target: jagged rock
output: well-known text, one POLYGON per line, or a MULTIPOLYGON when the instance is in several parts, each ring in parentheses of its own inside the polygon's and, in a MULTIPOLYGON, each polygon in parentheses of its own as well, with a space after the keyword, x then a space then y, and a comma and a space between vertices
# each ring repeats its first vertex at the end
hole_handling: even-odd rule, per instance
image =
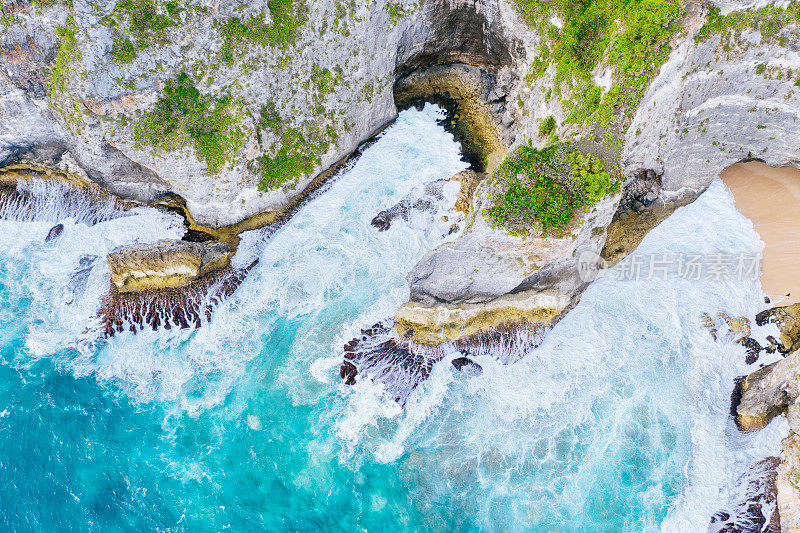
POLYGON ((232 254, 227 244, 215 242, 190 242, 174 240, 164 240, 152 244, 136 245, 118 250, 109 254, 107 260, 113 284, 119 293, 138 292, 155 289, 172 289, 182 287, 215 270, 228 267, 232 254))
POLYGON ((763 348, 756 340, 750 337, 745 338, 738 341, 737 342, 741 344, 745 347, 746 351, 746 356, 745 360, 746 364, 752 364, 756 362, 763 348))
POLYGON ((200 327, 204 321, 211 320, 213 309, 226 298, 233 294, 246 277, 247 273, 258 264, 258 259, 245 268, 233 269, 229 266, 217 269, 192 280, 177 289, 160 287, 136 292, 120 292, 113 283, 102 304, 99 315, 106 336, 110 337, 127 330, 134 333, 144 327, 171 329, 173 327, 183 328, 200 327))
POLYGON ((476 189, 479 183, 485 178, 485 174, 479 173, 472 170, 465 170, 453 176, 450 180, 458 181, 461 185, 454 208, 467 216, 470 211, 470 207, 476 189))
POLYGON ((550 326, 570 303, 564 296, 554 292, 523 292, 504 296, 488 303, 447 305, 441 304, 432 307, 414 302, 404 303, 395 316, 395 326, 399 335, 420 344, 434 346, 447 342, 452 342, 480 335, 528 324, 544 327, 550 326))
POLYGON ((407 222, 412 211, 431 212, 435 211, 435 203, 444 199, 443 188, 447 180, 438 180, 425 184, 421 191, 413 191, 405 196, 402 200, 393 206, 387 209, 382 211, 371 221, 371 225, 375 227, 380 231, 387 231, 395 220, 401 219, 407 222))
POLYGON ((778 466, 780 462, 777 457, 768 457, 753 466, 737 480, 733 496, 726 508, 712 515, 710 522, 709 533, 781 533, 780 518, 776 508, 777 494, 776 479, 778 475, 778 466))
POLYGON ((51 228, 45 238, 45 242, 49 242, 59 237, 63 231, 64 227, 63 224, 59 223, 51 228))
POLYGON ((783 447, 780 457, 781 462, 779 467, 776 481, 778 510, 780 514, 781 533, 795 533, 800 532, 800 490, 798 490, 798 480, 800 480, 800 436, 794 432, 783 441, 783 447))
POLYGON ((763 311, 756 316, 756 321, 757 325, 762 326, 768 323, 773 323, 777 325, 780 331, 780 343, 777 344, 777 350, 784 354, 791 354, 800 348, 800 303, 788 306, 778 307, 763 311))
POLYGON ((391 323, 379 322, 371 327, 361 330, 361 335, 348 342, 344 347, 344 360, 340 368, 340 375, 347 385, 355 385, 357 376, 381 382, 386 388, 387 393, 402 405, 417 385, 428 378, 435 363, 442 359, 443 355, 438 349, 430 351, 422 349, 413 350, 407 341, 396 336, 391 323))
POLYGON ((459 371, 466 373, 466 374, 476 376, 481 374, 483 370, 481 366, 477 363, 466 357, 459 357, 452 360, 451 363, 454 368, 459 371))
POLYGON ((772 418, 783 412, 800 394, 800 353, 796 353, 787 358, 759 369, 747 376, 741 383, 741 398, 736 409, 736 421, 739 428, 745 431, 750 431, 760 429, 766 426, 772 418))

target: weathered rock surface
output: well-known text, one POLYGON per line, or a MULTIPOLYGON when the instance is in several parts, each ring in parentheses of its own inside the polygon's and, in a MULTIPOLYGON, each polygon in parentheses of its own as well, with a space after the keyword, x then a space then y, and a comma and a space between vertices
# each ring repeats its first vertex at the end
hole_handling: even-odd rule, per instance
POLYGON ((737 480, 733 498, 724 509, 712 515, 710 522, 709 533, 781 533, 781 521, 777 507, 777 489, 776 482, 780 460, 776 457, 769 457, 754 465, 737 480))
MULTIPOLYGON (((385 2, 359 2, 344 10, 338 1, 291 2, 288 24, 298 26, 275 42, 252 33, 262 26, 248 27, 245 36, 230 39, 231 30, 260 19, 267 30, 278 18, 268 5, 285 8, 263 0, 209 4, 204 0, 181 2, 179 11, 169 14, 169 28, 164 35, 137 37, 125 18, 115 23, 118 2, 102 2, 46 3, 15 2, 9 9, 0 40, 0 52, 5 69, 0 74, 0 164, 21 161, 56 166, 87 175, 113 192, 140 201, 149 201, 168 191, 180 194, 199 223, 214 227, 230 225, 256 213, 280 209, 309 183, 313 176, 351 152, 373 132, 396 116, 393 87, 396 79, 419 69, 462 63, 475 66, 509 86, 522 79, 502 73, 523 62, 526 50, 533 49, 533 36, 510 28, 520 23, 512 2, 505 0, 400 0, 389 8, 385 2), (182 138, 164 149, 143 142, 135 133, 143 115, 153 109, 166 83, 185 71, 190 73, 202 96, 230 98, 225 116, 235 125, 221 164, 213 169, 190 138, 182 138), (311 158, 313 169, 279 188, 260 190, 259 157, 275 157, 285 144, 281 135, 259 125, 263 107, 273 106, 285 125, 298 129, 323 145, 311 158), (126 37, 143 46, 130 58, 120 59, 116 52, 126 37)), ((514 122, 505 109, 495 109, 498 122, 514 122)), ((163 2, 156 1, 157 16, 167 16, 163 2)))
POLYGON ((412 211, 428 212, 430 213, 435 211, 436 203, 444 199, 443 187, 447 180, 438 180, 424 185, 421 191, 412 191, 399 202, 393 206, 378 213, 370 223, 380 231, 385 231, 389 229, 395 220, 401 219, 407 222, 412 211))
POLYGON ((800 396, 800 356, 796 354, 775 363, 766 366, 748 375, 741 383, 741 399, 736 409, 736 418, 737 424, 742 430, 751 431, 763 428, 776 416, 784 412, 789 405, 800 396))
POLYGON ((793 433, 784 440, 776 482, 777 490, 777 500, 780 517, 781 533, 795 533, 800 532, 800 491, 797 487, 800 483, 800 436, 796 432, 799 427, 793 426, 793 433))
POLYGON ((778 327, 780 331, 780 341, 777 346, 778 351, 784 354, 790 354, 800 349, 800 304, 792 304, 794 305, 773 308, 759 313, 756 317, 756 322, 760 327, 767 323, 775 323, 778 327))
POLYGON ((185 285, 175 289, 161 287, 134 292, 120 292, 113 283, 104 299, 99 314, 104 333, 108 338, 124 331, 136 332, 145 327, 154 329, 189 328, 197 328, 211 320, 214 308, 226 298, 232 295, 246 277, 247 273, 257 264, 257 260, 245 268, 233 269, 229 266, 211 271, 207 274, 188 281, 185 285))
POLYGON ((412 301, 402 306, 395 316, 395 326, 400 336, 421 344, 434 346, 446 342, 454 342, 511 328, 528 324, 538 325, 545 327, 553 324, 571 303, 565 295, 554 291, 547 292, 531 291, 506 295, 486 303, 472 304, 441 304, 430 306, 412 301))
MULTIPOLYGON (((771 34, 749 29, 736 32, 731 40, 723 40, 719 34, 697 44, 693 36, 705 20, 701 17, 687 21, 687 35, 678 42, 670 57, 648 89, 627 132, 623 154, 624 169, 627 175, 650 170, 661 176, 663 191, 660 196, 666 200, 689 191, 700 193, 729 165, 751 158, 758 158, 773 166, 800 166, 800 130, 797 126, 798 95, 795 78, 784 74, 789 68, 795 71, 800 67, 800 54, 796 47, 796 25, 788 25, 771 34)), ((732 2, 716 2, 726 11, 746 9, 757 2, 732 2)), ((761 7, 773 2, 758 2, 761 7)))
POLYGON ((346 385, 355 385, 357 375, 362 379, 369 379, 382 383, 389 395, 402 405, 417 385, 429 377, 434 364, 443 358, 443 354, 439 351, 413 350, 408 342, 395 336, 391 323, 381 322, 360 331, 361 335, 348 342, 344 347, 344 360, 340 368, 340 375, 346 385))
POLYGON ((119 293, 138 292, 156 289, 173 289, 186 286, 191 282, 209 273, 229 266, 232 254, 227 244, 215 242, 191 242, 172 240, 164 240, 157 243, 131 246, 111 253, 107 257, 112 282, 119 293))

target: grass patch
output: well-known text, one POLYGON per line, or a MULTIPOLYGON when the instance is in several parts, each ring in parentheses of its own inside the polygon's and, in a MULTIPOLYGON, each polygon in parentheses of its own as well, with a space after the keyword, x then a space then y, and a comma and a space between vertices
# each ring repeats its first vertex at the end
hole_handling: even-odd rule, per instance
POLYGON ((548 42, 534 60, 528 78, 533 80, 543 75, 551 65, 555 66, 554 91, 561 98, 562 86, 568 87, 570 94, 585 96, 564 103, 571 111, 569 121, 578 124, 596 122, 605 127, 614 122, 622 124, 624 128, 649 84, 671 51, 669 41, 679 27, 678 21, 684 10, 680 0, 517 0, 517 4, 526 21, 545 35, 548 42), (603 59, 615 68, 614 83, 608 91, 594 85, 591 78, 591 72, 603 59), (563 27, 559 28, 549 21, 553 15, 563 21, 563 27))
POLYGON ((187 73, 183 73, 175 79, 167 82, 163 94, 158 100, 153 110, 138 121, 134 129, 134 139, 139 146, 147 144, 168 150, 176 149, 190 140, 203 158, 208 168, 212 173, 216 172, 244 146, 244 134, 231 110, 231 96, 202 96, 187 73))
POLYGON ((118 38, 114 41, 114 47, 111 53, 111 55, 117 62, 125 64, 132 62, 136 57, 138 52, 137 49, 130 38, 118 38))
POLYGON ((592 206, 605 196, 619 191, 621 178, 610 173, 599 158, 581 153, 567 143, 555 143, 543 149, 536 149, 530 144, 521 146, 514 150, 493 173, 492 179, 504 191, 493 196, 493 205, 483 212, 492 226, 503 228, 513 234, 524 235, 532 234, 557 235, 572 221, 579 210, 592 206))
POLYGON ((551 115, 543 120, 539 125, 538 131, 540 135, 547 135, 551 133, 556 129, 557 125, 555 118, 551 115))
POLYGON ((271 24, 266 23, 264 13, 256 15, 245 21, 233 17, 218 25, 219 30, 225 39, 220 52, 223 60, 229 63, 233 62, 237 52, 249 43, 265 46, 288 46, 294 43, 297 37, 299 29, 305 24, 307 17, 307 8, 304 0, 269 0, 268 4, 272 20, 271 24))
POLYGON ((294 126, 287 124, 275 109, 274 104, 270 103, 261 109, 259 124, 259 140, 265 130, 278 137, 277 149, 271 154, 265 153, 256 160, 255 170, 260 176, 259 189, 265 191, 275 189, 286 183, 290 183, 301 177, 309 175, 321 162, 321 157, 329 148, 331 139, 336 139, 336 131, 330 128, 324 130, 315 122, 294 126))
POLYGON ((767 40, 772 40, 776 38, 787 24, 797 23, 800 12, 800 2, 793 2, 787 9, 771 6, 753 10, 732 11, 726 15, 721 15, 719 9, 715 6, 710 6, 707 20, 695 38, 698 43, 703 42, 715 35, 720 35, 722 45, 725 50, 730 50, 740 36, 742 31, 753 30, 760 32, 763 38, 767 40))
POLYGON ((50 89, 52 94, 61 94, 67 92, 70 77, 70 73, 75 67, 76 63, 82 61, 82 55, 76 37, 76 26, 74 17, 71 13, 67 18, 64 26, 58 29, 57 33, 60 42, 60 46, 55 60, 55 64, 50 77, 50 89))

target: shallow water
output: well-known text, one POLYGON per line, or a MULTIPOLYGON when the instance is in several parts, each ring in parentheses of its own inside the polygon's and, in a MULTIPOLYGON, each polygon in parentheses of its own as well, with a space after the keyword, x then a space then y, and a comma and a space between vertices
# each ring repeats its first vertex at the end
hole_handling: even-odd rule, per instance
MULTIPOLYGON (((539 348, 529 353, 480 357, 482 376, 456 375, 446 358, 402 409, 376 385, 365 381, 346 388, 337 377, 342 345, 362 328, 388 317, 409 296, 404 276, 425 252, 444 241, 455 213, 419 213, 381 233, 368 224, 373 216, 431 180, 447 178, 466 167, 451 136, 435 124, 439 111, 430 105, 422 112, 409 110, 329 188, 268 239, 258 231, 246 234, 234 261, 244 266, 257 256, 260 264, 200 330, 146 331, 101 342, 95 314, 108 283, 104 255, 118 245, 181 236, 180 220, 149 209, 87 218, 88 205, 48 210, 66 221, 62 236, 44 244, 53 216, 0 221, 0 522, 6 530, 324 530, 642 531, 703 531, 711 514, 727 502, 735 480, 751 463, 777 450, 783 421, 753 435, 738 434, 727 416, 733 377, 748 372, 742 347, 712 339, 700 326, 701 311, 752 315, 761 307, 758 281, 693 282, 681 280, 618 281, 612 275, 597 281, 539 348)), ((697 202, 682 209, 647 236, 634 257, 663 252, 758 252, 761 246, 749 222, 735 211, 730 194, 717 182, 697 202)), ((457 184, 450 183, 441 210, 456 197, 457 184)))

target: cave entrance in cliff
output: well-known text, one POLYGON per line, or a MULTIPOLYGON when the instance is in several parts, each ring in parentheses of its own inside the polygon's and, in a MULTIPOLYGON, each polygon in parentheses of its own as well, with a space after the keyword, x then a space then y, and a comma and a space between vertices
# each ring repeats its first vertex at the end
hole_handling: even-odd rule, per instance
POLYGON ((508 119, 504 124, 501 118, 506 110, 506 95, 515 78, 513 53, 520 55, 521 46, 504 33, 497 0, 477 0, 471 3, 431 1, 426 3, 423 26, 410 28, 402 36, 398 45, 397 61, 394 73, 394 100, 398 111, 421 106, 428 102, 438 105, 446 111, 446 118, 439 123, 461 144, 463 157, 475 172, 487 172, 498 162, 508 145, 508 119))
POLYGON ((765 245, 763 253, 761 281, 764 293, 770 297, 771 301, 783 305, 800 302, 800 278, 798 274, 800 262, 800 170, 793 167, 772 167, 759 160, 750 160, 732 165, 721 173, 720 177, 733 194, 737 209, 752 221, 756 231, 765 245))

